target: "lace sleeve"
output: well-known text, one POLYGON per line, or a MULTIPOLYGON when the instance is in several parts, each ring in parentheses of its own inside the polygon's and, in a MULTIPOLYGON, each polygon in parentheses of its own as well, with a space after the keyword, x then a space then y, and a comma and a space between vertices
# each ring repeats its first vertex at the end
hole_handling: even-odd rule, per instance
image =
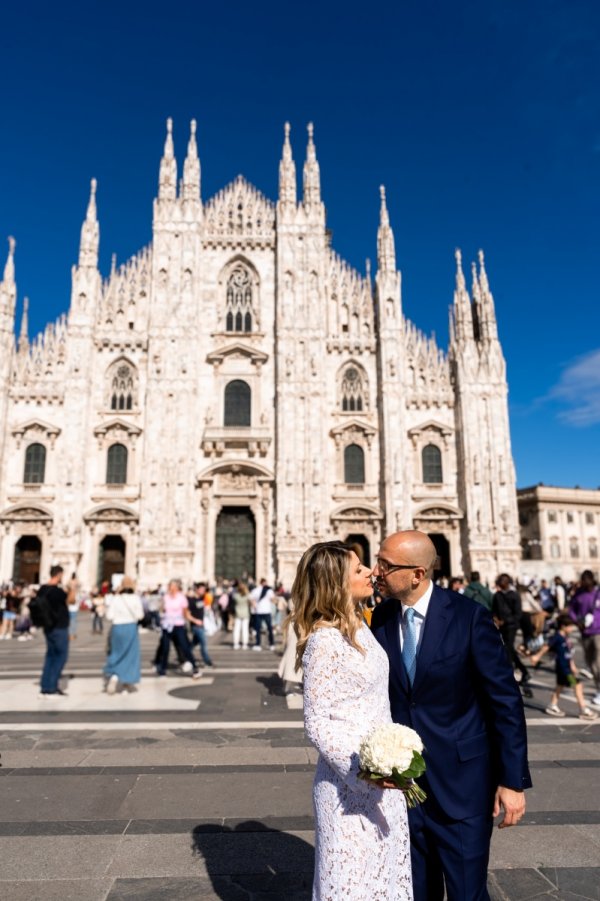
POLYGON ((356 730, 357 711, 355 705, 356 695, 360 688, 357 684, 357 673, 352 660, 353 653, 351 648, 345 646, 339 634, 332 629, 323 628, 314 633, 309 639, 303 656, 304 678, 304 714, 305 730, 308 738, 328 764, 332 767, 352 791, 363 793, 373 791, 373 786, 358 778, 359 760, 359 741, 356 730))

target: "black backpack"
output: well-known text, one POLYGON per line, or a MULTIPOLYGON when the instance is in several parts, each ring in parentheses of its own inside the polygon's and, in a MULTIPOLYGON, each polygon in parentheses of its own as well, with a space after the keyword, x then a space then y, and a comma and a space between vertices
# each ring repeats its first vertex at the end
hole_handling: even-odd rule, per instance
POLYGON ((46 587, 42 586, 35 597, 30 600, 29 605, 29 613, 32 624, 37 628, 52 629, 55 624, 55 619, 50 602, 47 596, 46 587))

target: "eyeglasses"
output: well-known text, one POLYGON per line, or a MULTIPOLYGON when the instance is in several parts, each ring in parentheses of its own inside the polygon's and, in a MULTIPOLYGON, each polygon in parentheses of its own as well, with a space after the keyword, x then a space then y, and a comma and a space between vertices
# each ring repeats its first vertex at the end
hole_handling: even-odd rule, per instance
POLYGON ((387 561, 377 557, 376 563, 379 570, 382 575, 388 575, 398 570, 406 569, 411 570, 409 569, 423 568, 422 566, 409 564, 392 564, 387 561))

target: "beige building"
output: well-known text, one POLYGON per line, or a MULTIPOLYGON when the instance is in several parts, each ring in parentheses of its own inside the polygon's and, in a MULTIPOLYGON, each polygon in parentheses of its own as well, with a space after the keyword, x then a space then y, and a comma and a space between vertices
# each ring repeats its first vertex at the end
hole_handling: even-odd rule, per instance
POLYGON ((600 572, 599 560, 600 538, 600 490, 554 487, 540 484, 528 488, 518 489, 517 494, 521 532, 522 559, 518 570, 523 577, 550 579, 557 575, 568 581, 578 578, 583 569, 591 569, 598 579, 600 572))
POLYGON ((73 268, 69 312, 30 341, 25 303, 18 342, 14 337, 17 292, 13 241, 0 287, 0 577, 44 578, 52 561, 60 561, 88 586, 123 570, 148 586, 174 575, 190 578, 254 576, 291 582, 300 553, 313 542, 337 537, 350 541, 371 562, 385 532, 416 526, 433 536, 446 575, 478 569, 490 580, 501 570, 515 571, 521 551, 508 417, 505 363, 497 332, 495 310, 482 252, 468 293, 458 251, 449 349, 443 350, 403 316, 400 277, 383 188, 381 194, 375 277, 355 271, 331 248, 313 132, 309 125, 300 199, 287 125, 279 169, 279 196, 274 203, 240 176, 204 202, 194 122, 182 171, 178 169, 169 120, 154 206, 152 243, 103 279, 98 269, 99 228, 94 181, 82 231, 78 263, 73 268))

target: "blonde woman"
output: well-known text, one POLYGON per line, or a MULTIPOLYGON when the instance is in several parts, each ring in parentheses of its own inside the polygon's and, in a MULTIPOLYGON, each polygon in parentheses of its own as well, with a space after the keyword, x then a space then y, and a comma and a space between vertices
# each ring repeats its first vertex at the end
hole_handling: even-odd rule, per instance
POLYGON ((358 777, 360 744, 363 737, 379 725, 392 722, 388 696, 388 658, 363 621, 360 609, 372 592, 371 571, 361 563, 354 551, 338 541, 315 544, 300 559, 291 594, 294 607, 294 626, 297 637, 297 662, 304 669, 304 714, 306 735, 320 753, 313 788, 316 835, 313 901, 343 898, 352 901, 406 901, 413 898, 406 805, 403 793, 384 780, 379 783, 365 782, 358 777))

